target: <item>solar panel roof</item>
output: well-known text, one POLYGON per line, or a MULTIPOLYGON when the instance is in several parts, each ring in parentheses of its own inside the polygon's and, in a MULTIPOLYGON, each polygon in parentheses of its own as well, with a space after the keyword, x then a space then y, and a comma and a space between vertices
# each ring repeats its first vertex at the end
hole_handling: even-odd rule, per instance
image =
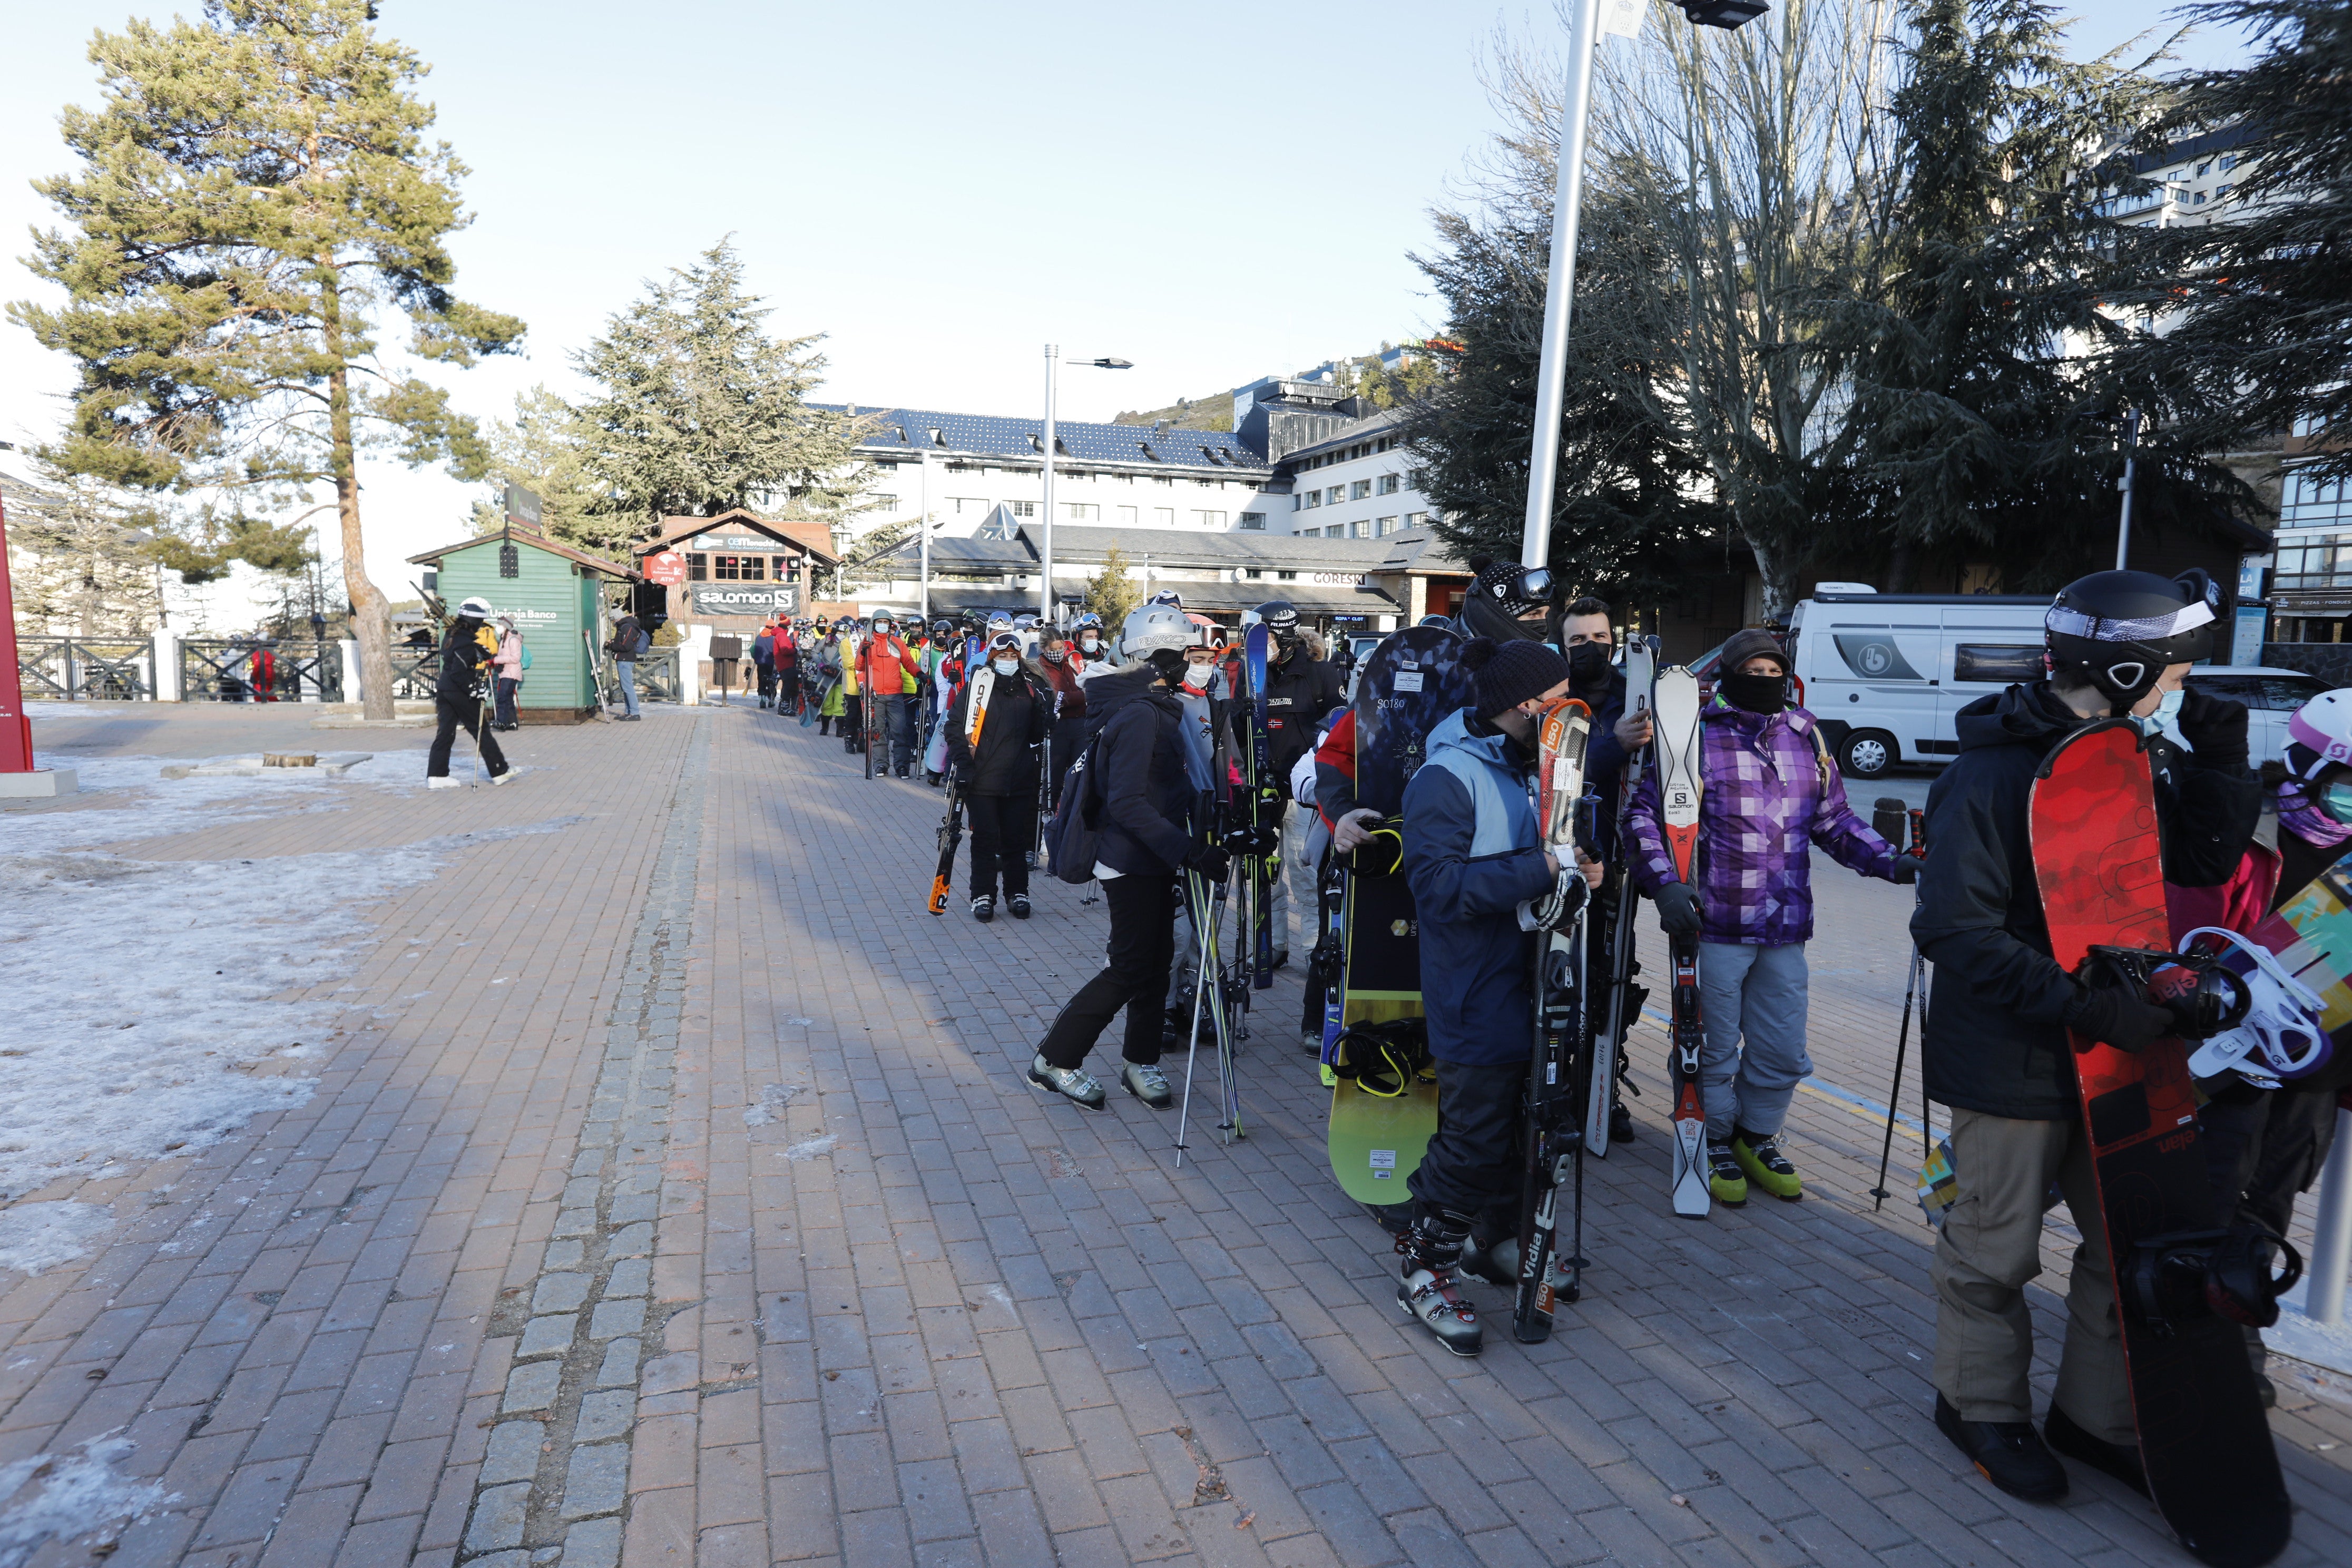
MULTIPOLYGON (((1242 443, 1234 433, 1056 420, 1057 458, 1073 462, 1123 462, 1220 471, 1238 470, 1249 477, 1267 477, 1272 471, 1266 461, 1242 443)), ((856 405, 858 416, 877 419, 876 430, 859 446, 862 456, 918 455, 927 449, 947 455, 1035 458, 1042 449, 1043 420, 898 408, 874 409, 856 405), (941 433, 936 445, 929 432, 941 433)), ((848 405, 817 405, 835 412, 847 412, 848 405)))

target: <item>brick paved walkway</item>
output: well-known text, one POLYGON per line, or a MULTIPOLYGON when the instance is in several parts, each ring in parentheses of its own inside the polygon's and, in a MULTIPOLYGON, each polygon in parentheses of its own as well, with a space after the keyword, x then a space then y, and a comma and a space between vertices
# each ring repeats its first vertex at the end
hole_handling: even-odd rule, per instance
MULTIPOLYGON (((516 786, 436 795, 352 785, 341 810, 272 816, 114 847, 140 860, 245 859, 404 845, 469 829, 541 829, 452 849, 441 875, 373 909, 374 942, 312 994, 352 1005, 313 1099, 190 1157, 18 1195, 110 1205, 115 1225, 86 1260, 0 1286, 1 1563, 220 1565, 938 1563, 2063 1563, 2183 1562, 2141 1500, 2081 1469, 2065 1507, 2016 1506, 1959 1467, 1927 1418, 1927 1229, 1907 1200, 1870 1214, 1876 1124, 1826 1091, 1801 1096, 1795 1131, 1811 1196, 1683 1223, 1666 1217, 1656 1034, 1643 1047, 1642 1136, 1592 1172, 1586 1299, 1538 1348, 1496 1334, 1480 1362, 1454 1361, 1395 1313, 1389 1243, 1329 1183, 1313 1066, 1296 1052, 1297 980, 1285 973, 1242 1066, 1249 1138, 1172 1165, 1172 1120, 1119 1094, 1101 1114, 1038 1098, 1020 1071, 1047 1016, 1099 960, 1101 908, 1049 881, 1029 923, 923 915, 940 797, 917 784, 866 782, 835 743, 745 708, 518 735, 516 786), (46 1487, 95 1475, 94 1498, 149 1504, 136 1523, 40 1503, 46 1487)), ((1884 1098, 1908 895, 1830 871, 1814 965, 1814 1058, 1826 1084, 1884 1098)), ((2298 1504, 2295 1563, 2352 1562, 2352 1388, 2308 1373, 2287 1377, 2274 1426, 2298 1504)), ((237 716, 146 715, 43 723, 41 744, 181 756, 241 750, 300 713, 237 716)), ((2057 1298, 2035 1289, 2037 1328, 2055 1330, 2057 1298)), ((2063 1237, 2041 1284, 2063 1283, 2063 1237)))

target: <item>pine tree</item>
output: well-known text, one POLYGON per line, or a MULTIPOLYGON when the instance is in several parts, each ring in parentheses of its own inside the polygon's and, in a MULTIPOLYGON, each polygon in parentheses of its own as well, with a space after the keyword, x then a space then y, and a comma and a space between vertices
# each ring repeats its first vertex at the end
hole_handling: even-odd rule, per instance
POLYGON ((1141 593, 1129 570, 1128 559, 1121 548, 1108 547, 1097 572, 1088 577, 1083 610, 1100 616, 1109 639, 1117 639, 1128 616, 1141 601, 1141 593))
POLYGON ((60 122, 82 171, 37 183, 72 226, 38 235, 29 266, 71 297, 62 309, 18 301, 9 312, 44 344, 78 359, 81 372, 68 434, 51 454, 64 468, 135 488, 223 490, 242 519, 246 501, 277 510, 332 485, 346 584, 362 648, 365 714, 393 715, 388 603, 365 573, 358 457, 364 447, 387 447, 411 465, 446 459, 464 476, 480 458, 473 423, 450 410, 445 392, 383 358, 372 327, 378 310, 406 320, 408 357, 456 366, 517 347, 524 324, 457 299, 446 237, 466 224, 456 185, 466 170, 446 143, 425 141, 435 111, 411 90, 427 68, 369 26, 370 0, 207 0, 202 23, 138 21, 92 40, 106 101, 96 111, 68 106, 60 122))
POLYGON ((590 475, 583 426, 576 412, 541 384, 516 395, 512 419, 495 421, 487 433, 491 493, 473 505, 471 521, 476 533, 496 532, 506 524, 504 489, 509 482, 524 487, 541 500, 541 531, 548 536, 616 563, 627 561, 634 520, 600 507, 595 483, 590 475))
POLYGON ((2253 138, 2239 150, 2229 210, 2203 226, 2165 230, 2169 270, 2141 300, 2151 310, 2180 311, 2136 358, 2132 368, 2171 395, 2168 411, 2180 421, 2180 437, 2222 451, 2321 431, 2302 473, 2325 479, 2352 477, 2352 10, 2336 0, 2198 0, 2181 12, 2191 20, 2248 32, 2262 51, 2249 67, 2196 73, 2186 79, 2177 107, 2156 130, 2161 140, 2242 126, 2253 138))
POLYGON ((855 452, 867 422, 806 404, 825 365, 814 335, 782 341, 768 338, 762 326, 771 310, 743 289, 743 266, 730 242, 723 241, 703 253, 701 263, 649 286, 645 298, 610 318, 605 334, 573 357, 577 369, 601 390, 578 407, 590 478, 607 494, 596 504, 636 531, 649 531, 665 516, 716 516, 737 508, 780 508, 818 515, 842 510, 864 485, 868 472, 855 452))

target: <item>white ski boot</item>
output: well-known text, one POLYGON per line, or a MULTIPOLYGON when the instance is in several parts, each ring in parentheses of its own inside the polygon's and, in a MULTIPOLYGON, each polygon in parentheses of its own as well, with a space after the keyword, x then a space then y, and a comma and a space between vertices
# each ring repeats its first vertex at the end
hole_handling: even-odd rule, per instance
POLYGON ((1106 1092, 1101 1083, 1081 1068, 1064 1068, 1051 1066, 1041 1053, 1034 1057, 1026 1075, 1030 1081, 1066 1097, 1088 1109, 1100 1110, 1105 1103, 1106 1092))
POLYGON ((1475 1310, 1460 1293, 1454 1279, 1469 1233, 1466 1222, 1452 1215, 1418 1218, 1412 1230, 1397 1239, 1402 1260, 1397 1297, 1402 1310, 1431 1330, 1450 1352, 1464 1357, 1478 1356, 1483 1347, 1483 1332, 1475 1310))
POLYGON ((1127 1090, 1153 1110, 1165 1110, 1173 1102, 1172 1090, 1162 1068, 1156 1064, 1128 1063, 1123 1069, 1120 1079, 1127 1090))

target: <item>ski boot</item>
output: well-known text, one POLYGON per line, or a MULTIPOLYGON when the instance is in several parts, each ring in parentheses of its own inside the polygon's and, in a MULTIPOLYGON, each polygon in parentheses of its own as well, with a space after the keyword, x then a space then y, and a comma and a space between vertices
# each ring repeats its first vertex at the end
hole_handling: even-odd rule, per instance
POLYGON ((1767 1194, 1788 1202, 1801 1201, 1802 1195, 1801 1180, 1795 1168, 1778 1147, 1776 1135, 1759 1135, 1737 1128, 1730 1147, 1736 1161, 1749 1181, 1767 1194))
POLYGON ((1062 1095, 1087 1109, 1099 1110, 1105 1103, 1106 1092, 1100 1082, 1080 1068, 1063 1068, 1051 1066, 1042 1054, 1036 1054, 1026 1076, 1034 1084, 1062 1095))
POLYGON ((1007 899, 1007 908, 1013 919, 1025 921, 1031 917, 1032 910, 1031 902, 1026 893, 1011 893, 1007 899))
POLYGON ((1156 1064, 1131 1063, 1125 1064, 1120 1080, 1127 1090, 1152 1109, 1164 1110, 1173 1102, 1172 1091, 1163 1070, 1156 1064))
POLYGON ((2146 1497, 2149 1491, 2137 1445, 2115 1444, 2099 1438, 2084 1429, 2053 1402, 2043 1427, 2043 1436, 2049 1448, 2093 1468, 2146 1497))
POLYGON ((2067 1474, 2028 1422, 1973 1422, 1965 1420, 1939 1391, 1935 1406, 1935 1424, 1988 1480, 2001 1490, 2029 1502, 2053 1502, 2063 1498, 2070 1488, 2067 1474))
POLYGON ((1431 1330, 1448 1351, 1459 1356, 1475 1357, 1482 1350, 1483 1331, 1474 1308, 1462 1297, 1454 1279, 1469 1235, 1467 1222, 1451 1214, 1422 1216, 1396 1244, 1402 1258, 1397 1297, 1402 1310, 1431 1330))
POLYGON ((1633 1141, 1635 1129, 1630 1108, 1620 1099, 1613 1102, 1609 1112, 1609 1134, 1612 1146, 1621 1143, 1629 1143, 1633 1141))
POLYGON ((972 898, 971 904, 971 911, 974 919, 983 924, 992 921, 994 915, 994 898, 992 894, 983 894, 972 898))
POLYGON ((1731 1206, 1744 1205, 1748 1194, 1748 1185, 1741 1163, 1735 1156, 1731 1143, 1709 1139, 1706 1143, 1709 1193, 1714 1202, 1731 1206))
POLYGON ((1459 1270, 1461 1274, 1505 1289, 1514 1289, 1517 1283, 1519 1249, 1518 1237, 1507 1234, 1490 1242, 1481 1243, 1474 1234, 1464 1248, 1459 1270))

